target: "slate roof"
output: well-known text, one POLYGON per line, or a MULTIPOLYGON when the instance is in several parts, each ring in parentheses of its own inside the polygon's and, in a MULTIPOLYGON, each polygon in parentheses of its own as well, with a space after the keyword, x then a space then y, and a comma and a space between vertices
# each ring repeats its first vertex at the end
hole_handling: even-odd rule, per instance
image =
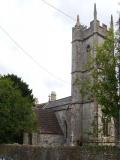
POLYGON ((38 122, 38 127, 41 134, 54 134, 63 135, 63 133, 61 129, 57 119, 55 113, 51 111, 45 109, 37 108, 35 111, 37 116, 38 122))
POLYGON ((72 98, 71 96, 64 98, 53 101, 52 101, 45 103, 37 105, 38 108, 50 109, 55 110, 59 110, 66 109, 67 105, 71 104, 72 98))
POLYGON ((71 100, 72 98, 70 97, 72 96, 60 99, 53 101, 51 101, 46 103, 42 103, 37 105, 35 111, 37 116, 38 124, 39 132, 42 134, 54 134, 63 135, 63 133, 61 129, 57 119, 54 111, 60 110, 67 109, 68 105, 71 104, 71 100))
POLYGON ((43 107, 44 109, 44 106, 48 103, 40 103, 42 104, 37 104, 36 107, 38 107, 42 109, 43 107))

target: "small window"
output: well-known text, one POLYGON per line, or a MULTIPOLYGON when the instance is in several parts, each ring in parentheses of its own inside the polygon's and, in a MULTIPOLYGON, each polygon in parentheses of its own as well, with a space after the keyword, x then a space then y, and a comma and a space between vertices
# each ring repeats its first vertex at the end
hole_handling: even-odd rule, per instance
POLYGON ((86 51, 89 52, 90 52, 90 45, 88 44, 86 48, 86 51))

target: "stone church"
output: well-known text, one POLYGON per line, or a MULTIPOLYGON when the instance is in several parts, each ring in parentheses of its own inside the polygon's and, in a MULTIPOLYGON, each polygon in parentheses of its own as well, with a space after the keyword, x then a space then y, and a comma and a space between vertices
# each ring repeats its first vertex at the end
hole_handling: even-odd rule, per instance
MULTIPOLYGON (((98 106, 95 101, 84 98, 80 95, 79 87, 75 83, 76 79, 78 78, 81 80, 86 78, 90 73, 90 68, 89 70, 84 67, 87 62, 89 50, 92 50, 92 53, 95 54, 95 45, 99 45, 103 43, 107 32, 107 26, 104 24, 100 25, 99 19, 98 21, 97 16, 96 3, 94 6, 94 19, 90 22, 90 26, 86 27, 80 24, 79 17, 77 15, 77 21, 75 25, 72 29, 72 62, 71 81, 72 79, 71 86, 71 96, 56 100, 56 93, 52 91, 49 101, 45 103, 37 105, 35 111, 37 116, 38 122, 38 128, 37 132, 30 135, 26 133, 24 135, 24 143, 29 144, 38 145, 46 147, 47 146, 76 145, 81 145, 82 143, 99 141, 100 142, 114 142, 114 127, 113 122, 109 123, 105 120, 107 119, 103 119, 101 112, 98 106), (98 131, 101 130, 101 132, 98 131)), ((112 16, 111 18, 111 26, 113 23, 112 16)))

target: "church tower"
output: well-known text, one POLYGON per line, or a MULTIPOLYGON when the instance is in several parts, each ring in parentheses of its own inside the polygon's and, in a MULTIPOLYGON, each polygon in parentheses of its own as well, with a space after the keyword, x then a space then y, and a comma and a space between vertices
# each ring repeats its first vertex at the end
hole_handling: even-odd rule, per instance
POLYGON ((99 45, 103 43, 107 32, 107 27, 104 23, 100 27, 100 23, 97 19, 97 15, 96 4, 94 4, 94 20, 90 22, 90 27, 88 28, 85 26, 81 25, 81 23, 78 15, 77 17, 77 21, 75 27, 72 28, 72 80, 71 89, 72 99, 71 118, 71 133, 74 143, 83 141, 88 140, 89 140, 89 137, 87 133, 90 128, 93 121, 96 116, 97 110, 97 106, 95 102, 88 100, 80 95, 80 90, 76 82, 78 80, 80 81, 84 79, 90 74, 90 70, 86 69, 85 64, 87 63, 90 50, 95 56, 96 51, 94 46, 99 45))

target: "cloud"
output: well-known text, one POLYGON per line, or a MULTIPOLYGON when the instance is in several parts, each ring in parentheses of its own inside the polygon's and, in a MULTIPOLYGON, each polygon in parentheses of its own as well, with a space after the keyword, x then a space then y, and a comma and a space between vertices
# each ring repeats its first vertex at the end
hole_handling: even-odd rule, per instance
POLYGON ((5 75, 11 72, 10 71, 10 70, 1 64, 0 65, 0 75, 5 75))
MULTIPOLYGON (((59 98, 70 95, 71 85, 70 87, 71 59, 71 49, 72 31, 72 27, 77 23, 48 6, 40 0, 3 0, 5 1, 0 0, 0 24, 12 37, 16 41, 41 65, 37 64, 24 53, 0 30, 0 61, 1 73, 12 73, 16 74, 21 77, 25 82, 29 84, 34 93, 35 97, 39 98, 39 102, 48 101, 48 95, 52 89, 56 91, 59 98), (43 66, 47 71, 52 73, 58 77, 68 82, 68 84, 63 84, 63 82, 51 76, 44 70, 40 66, 43 66)), ((118 9, 117 0, 105 0, 107 1, 99 0, 78 0, 45 0, 66 13, 76 19, 76 16, 79 12, 80 16, 80 20, 82 24, 89 25, 89 23, 93 18, 93 5, 95 1, 97 3, 98 17, 103 23, 109 24, 111 12, 114 16, 116 22, 117 16, 116 12, 118 9)))

